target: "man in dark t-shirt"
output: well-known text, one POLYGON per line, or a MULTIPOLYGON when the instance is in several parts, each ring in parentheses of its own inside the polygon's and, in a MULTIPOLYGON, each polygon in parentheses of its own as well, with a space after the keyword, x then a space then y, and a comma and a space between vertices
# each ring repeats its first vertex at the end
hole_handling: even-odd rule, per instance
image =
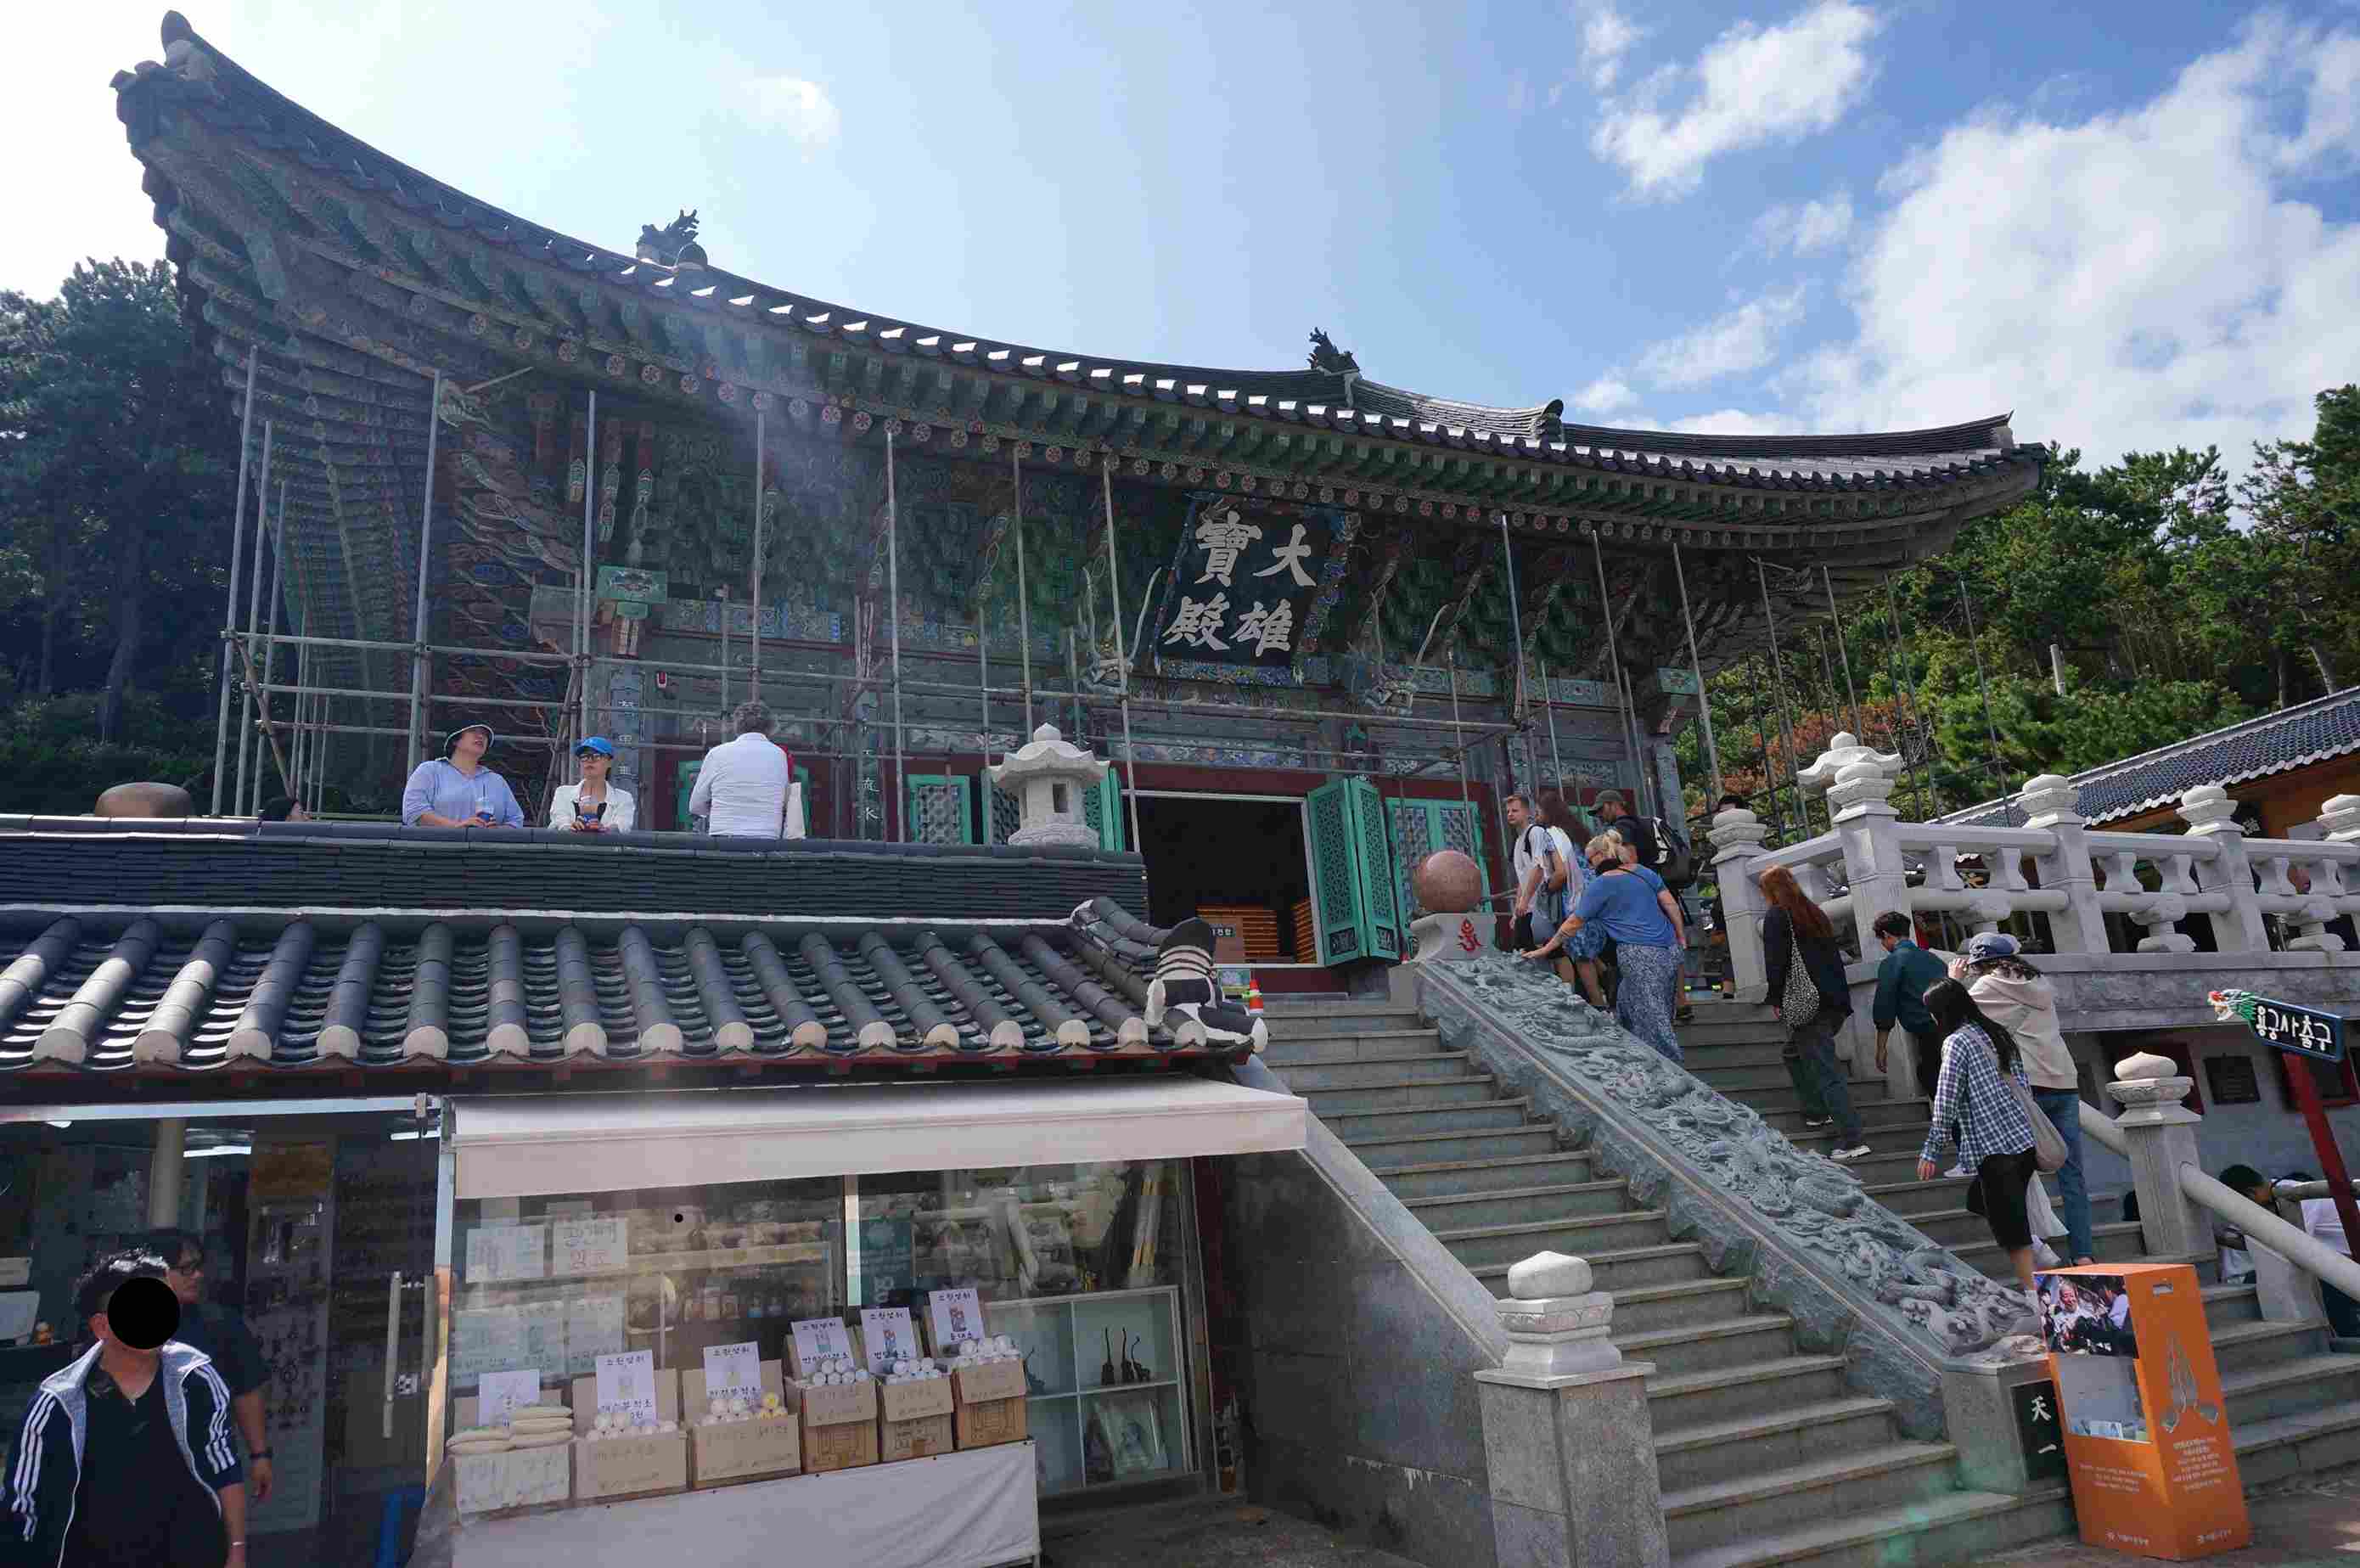
POLYGON ((1657 864, 1658 849, 1654 833, 1646 819, 1631 814, 1620 791, 1610 789, 1600 794, 1594 804, 1605 831, 1620 838, 1638 852, 1638 864, 1653 870, 1657 864))
POLYGON ((169 1261, 166 1281, 182 1306, 180 1325, 175 1337, 209 1355, 232 1394, 232 1419, 246 1448, 246 1479, 248 1497, 256 1507, 267 1500, 273 1487, 272 1453, 265 1439, 262 1391, 269 1375, 256 1338, 240 1315, 230 1309, 203 1303, 205 1267, 202 1238, 186 1231, 164 1228, 150 1234, 149 1250, 169 1261))

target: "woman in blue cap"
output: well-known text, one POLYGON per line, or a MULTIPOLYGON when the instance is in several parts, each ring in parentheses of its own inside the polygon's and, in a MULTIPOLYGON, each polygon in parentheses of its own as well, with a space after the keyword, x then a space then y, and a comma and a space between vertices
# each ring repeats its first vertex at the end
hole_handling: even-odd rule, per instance
POLYGON ((585 738, 574 750, 580 771, 580 783, 562 785, 554 792, 548 826, 552 828, 590 832, 618 832, 630 829, 635 824, 635 801, 630 793, 608 782, 616 749, 603 736, 585 738))

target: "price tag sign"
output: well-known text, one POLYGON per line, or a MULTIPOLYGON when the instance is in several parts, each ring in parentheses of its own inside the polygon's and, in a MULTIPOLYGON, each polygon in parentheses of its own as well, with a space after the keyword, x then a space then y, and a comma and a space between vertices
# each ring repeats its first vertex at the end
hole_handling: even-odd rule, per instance
POLYGON ((620 1271, 628 1262, 627 1222, 618 1218, 574 1219, 558 1222, 552 1228, 552 1249, 555 1271, 562 1276, 583 1276, 620 1271))
POLYGON ((758 1400, 761 1395, 760 1363, 758 1343, 748 1342, 704 1348, 703 1356, 707 1397, 744 1396, 758 1400))
POLYGON ((501 1425, 507 1423, 516 1409, 540 1403, 540 1373, 536 1368, 519 1371, 486 1372, 480 1379, 478 1422, 484 1425, 501 1425))
POLYGON ((986 1331, 978 1289, 971 1288, 930 1291, 928 1299, 930 1325, 937 1355, 956 1355, 958 1343, 979 1336, 986 1331))
POLYGON ((792 1321, 791 1331, 798 1370, 808 1371, 822 1360, 840 1356, 848 1358, 853 1354, 847 1326, 837 1317, 792 1321))
POLYGON ((654 1383, 653 1353, 648 1349, 599 1355, 595 1367, 596 1412, 617 1414, 652 1423, 657 1420, 654 1383))
POLYGON ((915 1328, 907 1308, 863 1308, 861 1316, 866 1365, 873 1376, 883 1377, 888 1362, 921 1354, 915 1328))

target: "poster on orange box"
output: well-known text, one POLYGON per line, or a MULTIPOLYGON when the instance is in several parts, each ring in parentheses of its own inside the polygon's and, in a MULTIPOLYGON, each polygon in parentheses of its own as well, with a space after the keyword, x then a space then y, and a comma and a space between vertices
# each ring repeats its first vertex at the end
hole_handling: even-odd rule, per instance
POLYGON ((2196 1272, 2186 1265, 2116 1264, 2048 1270, 2038 1274, 2041 1315, 2064 1425, 2064 1443, 2081 1540, 2093 1546, 2170 1561, 2192 1560, 2246 1546, 2252 1538, 2196 1272))

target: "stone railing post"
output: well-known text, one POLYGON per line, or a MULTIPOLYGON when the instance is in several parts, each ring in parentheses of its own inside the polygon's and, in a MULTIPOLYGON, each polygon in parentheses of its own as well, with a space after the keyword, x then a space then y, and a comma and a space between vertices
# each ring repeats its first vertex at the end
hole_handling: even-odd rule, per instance
POLYGON ((1899 841, 1897 815, 1889 800, 1902 762, 1898 754, 1883 754, 1860 744, 1847 732, 1834 736, 1830 750, 1800 775, 1807 781, 1822 778, 1835 830, 1840 838, 1859 948, 1863 957, 1874 957, 1874 922, 1886 910, 1910 914, 1912 907, 1899 841))
POLYGON ((2199 886, 2205 893, 2225 893, 2231 908, 2210 915, 2216 949, 2222 953, 2266 951, 2270 944, 2256 897, 2255 879, 2244 844, 2243 829, 2234 819, 2234 804, 2219 785, 2204 784, 2187 791, 2179 811, 2191 838, 2209 838, 2220 847, 2216 858, 2195 866, 2199 886))
POLYGON ((1710 836, 1715 850, 1713 860, 1730 957, 1735 1000, 1759 1003, 1766 993, 1766 970, 1761 934, 1765 907, 1752 865, 1760 855, 1768 829, 1751 810, 1729 806, 1713 817, 1710 836))
POLYGON ((2043 890, 2064 893, 2067 908, 2048 913, 2053 947, 2059 952, 2108 952, 2110 946, 2087 843, 2087 821, 2078 811, 2078 788, 2059 774, 2042 774, 2027 781, 2016 800, 2028 828, 2053 832, 2057 841, 2053 851, 2035 858, 2043 890))
POLYGON ((2115 1062, 2115 1080, 2106 1086, 2106 1094, 2124 1109, 2115 1124, 2123 1134, 2137 1198, 2146 1252, 2156 1260, 2209 1256, 2215 1251, 2210 1216, 2185 1195, 2180 1178, 2181 1165, 2199 1163, 2196 1128, 2202 1118, 2180 1105, 2192 1086, 2191 1079, 2174 1075, 2174 1063, 2156 1054, 2137 1053, 2115 1062))
MULTIPOLYGON (((2340 861, 2320 862, 2312 874, 2311 903, 2298 918, 2298 937, 2288 944, 2290 949, 2343 952, 2344 941, 2324 928, 2343 912, 2344 902, 2354 889, 2340 861)), ((2360 795, 2346 794, 2327 799, 2317 820, 2326 840, 2334 843, 2360 843, 2360 795)))
POLYGON ((1582 1258, 1544 1252, 1512 1266, 1509 1297, 1496 1307, 1512 1348, 1500 1369, 1477 1370, 1498 1562, 1561 1564, 1568 1568, 1658 1568, 1670 1561, 1644 1380, 1654 1365, 1625 1362, 1609 1339, 1614 1299, 1593 1288, 1592 1269, 1582 1258))

